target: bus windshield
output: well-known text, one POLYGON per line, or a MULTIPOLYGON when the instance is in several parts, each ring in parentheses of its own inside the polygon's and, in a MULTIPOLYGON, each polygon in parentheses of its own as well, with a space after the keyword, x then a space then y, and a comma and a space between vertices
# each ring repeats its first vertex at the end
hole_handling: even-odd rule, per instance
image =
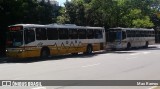
POLYGON ((23 45, 23 31, 12 31, 8 33, 7 44, 8 47, 18 47, 22 45, 23 45))
POLYGON ((111 29, 109 30, 108 30, 107 34, 108 36, 107 41, 110 42, 120 41, 126 38, 126 34, 125 31, 122 31, 119 29, 114 30, 116 29, 111 29))

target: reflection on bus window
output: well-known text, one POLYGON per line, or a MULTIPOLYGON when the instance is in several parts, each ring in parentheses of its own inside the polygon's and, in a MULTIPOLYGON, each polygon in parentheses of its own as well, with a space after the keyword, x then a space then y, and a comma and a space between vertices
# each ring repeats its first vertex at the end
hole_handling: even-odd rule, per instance
POLYGON ((36 28, 36 39, 39 40, 46 40, 47 38, 46 33, 46 29, 44 28, 36 28))
POLYGON ((22 45, 23 45, 23 31, 12 31, 14 32, 9 32, 8 36, 9 34, 7 41, 7 46, 10 47, 18 47, 22 45))
POLYGON ((25 44, 27 44, 35 41, 35 34, 34 30, 29 29, 28 31, 28 29, 24 31, 24 34, 25 44))
POLYGON ((103 34, 102 36, 102 30, 98 30, 98 29, 94 31, 95 35, 95 38, 98 39, 102 38, 103 34))

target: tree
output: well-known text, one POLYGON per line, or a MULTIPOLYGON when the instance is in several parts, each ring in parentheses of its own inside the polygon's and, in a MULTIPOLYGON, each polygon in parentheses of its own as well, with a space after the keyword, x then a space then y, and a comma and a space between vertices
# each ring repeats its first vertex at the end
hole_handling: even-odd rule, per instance
POLYGON ((62 24, 68 23, 69 22, 69 18, 68 18, 67 14, 64 13, 66 13, 65 8, 62 7, 59 11, 60 15, 60 16, 57 17, 57 23, 62 24))
POLYGON ((65 20, 69 20, 69 23, 74 24, 81 25, 85 25, 85 12, 84 1, 82 0, 71 0, 70 2, 66 2, 65 5, 65 11, 64 9, 65 13, 62 13, 67 15, 65 15, 60 16, 62 17, 57 17, 60 19, 61 18, 62 20, 64 16, 66 16, 68 19, 65 20))

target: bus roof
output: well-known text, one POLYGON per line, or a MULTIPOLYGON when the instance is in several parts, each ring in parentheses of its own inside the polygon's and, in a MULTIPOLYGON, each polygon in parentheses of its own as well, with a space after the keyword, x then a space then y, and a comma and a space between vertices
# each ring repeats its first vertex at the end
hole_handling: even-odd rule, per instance
POLYGON ((104 29, 104 27, 98 27, 84 26, 79 26, 72 24, 49 24, 45 25, 35 24, 14 24, 16 25, 12 25, 8 27, 15 26, 23 26, 24 28, 28 27, 32 27, 43 28, 70 28, 83 29, 104 29))
POLYGON ((154 31, 154 29, 141 28, 127 28, 118 27, 114 28, 110 28, 111 31, 112 29, 115 30, 121 30, 125 31, 130 30, 137 30, 150 31, 154 31))

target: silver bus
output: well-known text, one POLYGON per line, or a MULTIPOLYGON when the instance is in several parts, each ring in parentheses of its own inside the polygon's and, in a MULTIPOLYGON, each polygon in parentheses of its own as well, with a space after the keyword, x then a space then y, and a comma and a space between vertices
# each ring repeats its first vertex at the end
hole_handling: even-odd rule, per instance
POLYGON ((128 49, 128 50, 134 47, 138 48, 139 47, 146 47, 147 49, 148 45, 151 45, 155 43, 155 34, 154 29, 138 28, 124 28, 118 27, 116 28, 111 28, 107 30, 106 31, 106 43, 108 47, 108 48, 115 49, 128 49))

